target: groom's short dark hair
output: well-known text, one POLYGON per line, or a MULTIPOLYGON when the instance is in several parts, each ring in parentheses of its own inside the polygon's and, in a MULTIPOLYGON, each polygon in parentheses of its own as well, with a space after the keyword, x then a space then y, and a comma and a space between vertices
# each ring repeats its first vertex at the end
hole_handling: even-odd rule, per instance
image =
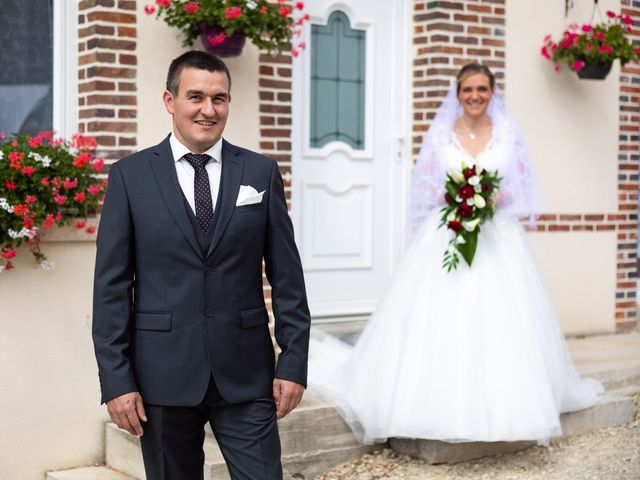
POLYGON ((166 83, 166 89, 174 95, 178 94, 180 75, 185 68, 194 68, 204 70, 211 72, 224 72, 228 79, 229 93, 231 89, 231 78, 230 73, 225 63, 218 57, 203 51, 193 50, 184 53, 172 61, 169 67, 166 83))

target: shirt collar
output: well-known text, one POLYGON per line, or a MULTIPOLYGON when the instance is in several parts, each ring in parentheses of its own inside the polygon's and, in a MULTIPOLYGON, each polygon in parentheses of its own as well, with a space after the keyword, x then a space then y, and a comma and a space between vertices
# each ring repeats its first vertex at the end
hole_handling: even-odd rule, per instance
MULTIPOLYGON (((178 140, 174 132, 171 133, 169 140, 173 156, 174 162, 177 162, 183 158, 185 154, 192 153, 189 149, 178 140)), ((222 136, 217 142, 204 152, 201 153, 210 155, 214 161, 221 163, 222 159, 222 136)))

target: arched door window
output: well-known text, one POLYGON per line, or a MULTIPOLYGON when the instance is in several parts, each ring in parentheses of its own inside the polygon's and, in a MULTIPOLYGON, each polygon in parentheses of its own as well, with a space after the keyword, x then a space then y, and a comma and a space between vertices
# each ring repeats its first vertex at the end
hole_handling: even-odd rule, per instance
POLYGON ((330 15, 327 25, 312 25, 311 38, 311 71, 310 146, 314 148, 321 148, 331 141, 342 141, 358 151, 365 148, 365 46, 366 36, 364 31, 351 28, 349 18, 343 12, 337 11, 330 15))

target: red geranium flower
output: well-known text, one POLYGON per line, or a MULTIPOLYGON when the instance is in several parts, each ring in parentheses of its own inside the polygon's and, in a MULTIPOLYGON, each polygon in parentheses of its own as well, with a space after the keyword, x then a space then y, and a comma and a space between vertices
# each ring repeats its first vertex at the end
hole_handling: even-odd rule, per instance
POLYGON ((25 202, 28 204, 36 203, 38 199, 37 198, 36 196, 32 195, 26 195, 25 202))
POLYGON ((154 6, 152 5, 145 5, 144 10, 147 15, 152 15, 155 11, 156 10, 154 6))
POLYGON ((6 259, 14 258, 16 255, 16 249, 4 248, 2 250, 1 256, 6 259))
POLYGON ((283 6, 279 8, 278 12, 281 16, 286 17, 287 17, 291 14, 292 10, 290 7, 286 6, 283 6))
POLYGON ((242 12, 240 7, 228 7, 225 12, 225 17, 229 19, 232 19, 237 18, 241 16, 242 12))
POLYGON ((18 216, 20 216, 26 213, 28 213, 29 210, 28 205, 24 204, 13 205, 13 213, 18 216))
POLYGON ((184 10, 188 13, 196 13, 198 12, 200 7, 198 2, 197 1, 193 1, 188 3, 184 6, 184 10))
POLYGON ((5 187, 10 190, 15 190, 16 188, 16 183, 13 181, 5 181, 5 187))
POLYGON ((23 166, 21 170, 22 173, 30 177, 35 171, 35 168, 32 166, 23 166))
POLYGON ((85 193, 83 192, 77 192, 74 197, 74 201, 78 202, 79 203, 83 203, 85 200, 85 193))

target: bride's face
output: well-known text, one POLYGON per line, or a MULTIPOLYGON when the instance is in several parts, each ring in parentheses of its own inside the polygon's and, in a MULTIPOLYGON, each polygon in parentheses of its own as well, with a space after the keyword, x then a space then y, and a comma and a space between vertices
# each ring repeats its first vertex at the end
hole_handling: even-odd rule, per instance
POLYGON ((465 114, 472 117, 479 117, 485 114, 490 100, 493 93, 491 89, 489 77, 481 73, 476 73, 468 77, 461 82, 458 97, 459 101, 463 108, 465 114))

